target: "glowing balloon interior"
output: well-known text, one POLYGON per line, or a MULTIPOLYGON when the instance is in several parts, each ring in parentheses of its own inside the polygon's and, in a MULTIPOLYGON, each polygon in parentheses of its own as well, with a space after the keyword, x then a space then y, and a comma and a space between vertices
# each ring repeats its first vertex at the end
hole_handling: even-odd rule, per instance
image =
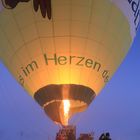
MULTIPOLYGON (((4 63, 17 80, 25 89, 39 104, 53 121, 64 125, 68 125, 68 119, 74 114, 85 110, 109 80, 120 64, 128 51, 135 34, 138 24, 139 14, 136 18, 134 10, 140 9, 132 6, 137 6, 137 2, 133 3, 124 0, 120 1, 116 0, 50 0, 45 9, 41 9, 40 4, 36 5, 36 0, 22 0, 10 9, 3 8, 0 13, 0 56, 4 63), (46 9, 45 13, 42 11, 46 9), (40 11, 38 9, 40 5, 40 11)), ((10 6, 10 0, 8 5, 6 2, 6 6, 10 6)))

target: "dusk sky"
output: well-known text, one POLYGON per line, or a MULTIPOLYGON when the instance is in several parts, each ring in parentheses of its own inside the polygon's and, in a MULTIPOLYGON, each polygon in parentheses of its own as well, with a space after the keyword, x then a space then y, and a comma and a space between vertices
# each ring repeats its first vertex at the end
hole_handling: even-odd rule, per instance
MULTIPOLYGON (((77 129, 77 135, 82 132, 94 132, 96 140, 103 132, 110 132, 112 140, 140 140, 140 77, 140 30, 139 30, 131 48, 128 53, 123 62, 118 69, 112 78, 101 92, 92 103, 86 111, 75 116, 70 120, 70 124, 76 125, 77 129)), ((1 61, 0 62, 0 140, 54 140, 56 133, 59 129, 59 126, 55 124, 47 117, 42 109, 24 90, 16 81, 1 61)))

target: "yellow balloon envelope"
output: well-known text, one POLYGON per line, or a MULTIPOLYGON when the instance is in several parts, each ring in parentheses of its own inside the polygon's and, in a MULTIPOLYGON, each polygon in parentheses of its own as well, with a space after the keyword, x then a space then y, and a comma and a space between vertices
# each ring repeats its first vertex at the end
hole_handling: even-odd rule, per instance
POLYGON ((66 125, 67 121, 65 117, 69 118, 76 113, 84 111, 105 85, 110 79, 122 61, 128 51, 133 39, 134 38, 138 27, 140 16, 140 8, 139 3, 135 0, 58 0, 51 0, 50 14, 48 17, 44 18, 40 11, 35 12, 33 8, 33 0, 26 2, 19 2, 14 8, 10 9, 2 7, 0 14, 0 57, 3 62, 18 81, 25 89, 39 104, 45 111, 48 116, 54 121, 66 125), (65 109, 66 105, 70 110, 65 109))

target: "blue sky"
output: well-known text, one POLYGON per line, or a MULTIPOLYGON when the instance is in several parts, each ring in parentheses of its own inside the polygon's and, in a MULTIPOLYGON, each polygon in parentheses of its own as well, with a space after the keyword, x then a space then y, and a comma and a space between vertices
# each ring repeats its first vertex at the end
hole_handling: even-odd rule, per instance
MULTIPOLYGON (((136 140, 140 139, 140 103, 140 29, 136 38, 127 56, 113 77, 100 94, 90 106, 88 110, 83 113, 76 116, 71 120, 72 123, 76 122, 77 128, 77 133, 84 132, 89 132, 94 131, 96 138, 103 132, 110 131, 113 140, 136 140)), ((6 68, 1 62, 0 65, 0 140, 44 140, 48 139, 53 140, 56 132, 57 132, 59 127, 54 124, 53 122, 48 119, 43 111, 37 103, 23 90, 11 75, 6 68)))

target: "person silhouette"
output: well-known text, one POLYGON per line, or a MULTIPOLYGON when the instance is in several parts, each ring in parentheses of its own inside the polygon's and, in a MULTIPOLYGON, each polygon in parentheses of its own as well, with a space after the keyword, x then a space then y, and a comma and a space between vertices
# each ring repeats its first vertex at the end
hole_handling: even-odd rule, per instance
POLYGON ((104 140, 105 138, 105 134, 103 132, 99 138, 99 140, 104 140))
POLYGON ((106 134, 106 140, 111 140, 110 135, 110 133, 108 131, 106 134))
POLYGON ((108 132, 106 133, 102 133, 100 137, 99 136, 99 140, 111 140, 110 135, 110 133, 108 132))

